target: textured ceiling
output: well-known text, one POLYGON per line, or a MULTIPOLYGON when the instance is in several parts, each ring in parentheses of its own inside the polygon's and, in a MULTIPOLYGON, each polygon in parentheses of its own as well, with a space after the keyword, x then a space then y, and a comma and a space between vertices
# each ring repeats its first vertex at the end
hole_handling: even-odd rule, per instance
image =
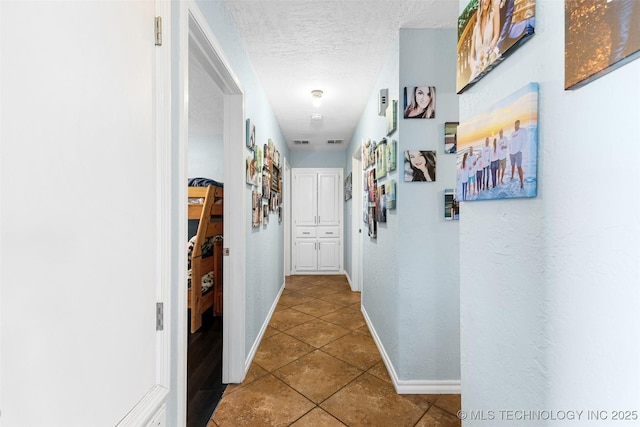
POLYGON ((293 145, 293 140, 307 140, 311 143, 306 149, 345 149, 352 135, 388 54, 399 28, 455 28, 458 12, 458 0, 277 0, 225 0, 260 80, 272 106, 288 145, 292 148, 301 148, 293 145), (310 92, 315 89, 323 90, 322 104, 318 109, 312 106, 310 92), (326 144, 329 139, 344 139, 343 145, 326 144), (315 112, 324 116, 320 121, 310 119, 315 112))

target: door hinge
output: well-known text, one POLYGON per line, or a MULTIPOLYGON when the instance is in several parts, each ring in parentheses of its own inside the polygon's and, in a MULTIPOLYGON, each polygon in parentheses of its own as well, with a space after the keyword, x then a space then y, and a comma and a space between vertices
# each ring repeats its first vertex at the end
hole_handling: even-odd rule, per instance
POLYGON ((156 329, 157 331, 161 331, 163 330, 164 322, 163 307, 163 303, 159 301, 156 305, 156 329))
POLYGON ((162 17, 158 16, 156 17, 155 18, 155 45, 158 46, 162 46, 162 17))

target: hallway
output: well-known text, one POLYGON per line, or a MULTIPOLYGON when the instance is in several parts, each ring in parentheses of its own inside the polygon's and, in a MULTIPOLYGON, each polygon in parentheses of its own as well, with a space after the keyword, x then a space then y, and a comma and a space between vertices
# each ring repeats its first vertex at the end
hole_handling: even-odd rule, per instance
POLYGON ((286 286, 243 384, 228 386, 217 409, 207 427, 246 426, 314 426, 381 426, 452 427, 462 425, 455 414, 460 408, 460 395, 397 395, 360 310, 360 293, 352 293, 344 276, 291 276, 286 278, 286 286))

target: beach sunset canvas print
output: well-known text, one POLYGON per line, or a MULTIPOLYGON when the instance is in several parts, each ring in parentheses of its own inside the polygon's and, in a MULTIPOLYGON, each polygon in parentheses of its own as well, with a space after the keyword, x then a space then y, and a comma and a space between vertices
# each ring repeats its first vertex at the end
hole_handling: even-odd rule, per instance
POLYGON ((536 197, 537 193, 538 110, 538 94, 539 88, 537 83, 529 83, 524 87, 500 101, 486 111, 477 114, 458 126, 457 168, 457 186, 456 193, 458 201, 483 200, 536 197))

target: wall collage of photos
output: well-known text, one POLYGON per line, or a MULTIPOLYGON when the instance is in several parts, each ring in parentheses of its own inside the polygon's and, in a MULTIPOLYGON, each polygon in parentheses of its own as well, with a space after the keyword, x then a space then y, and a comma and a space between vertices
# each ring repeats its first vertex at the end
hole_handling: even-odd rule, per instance
MULTIPOLYGON (((537 197, 538 115, 539 84, 532 82, 515 91, 484 111, 478 111, 457 128, 457 177, 453 199, 464 201, 537 197)), ((565 0, 565 90, 575 90, 635 59, 640 58, 640 0, 565 0)), ((458 19, 457 74, 457 93, 462 93, 478 81, 534 35, 536 0, 471 0, 458 19)))
POLYGON ((384 138, 379 142, 368 140, 362 145, 363 187, 363 222, 367 226, 369 238, 377 238, 377 223, 387 223, 387 210, 396 209, 396 182, 392 179, 381 182, 379 181, 386 178, 388 173, 397 170, 397 141, 384 138))
MULTIPOLYGON (((436 115, 436 88, 431 86, 404 87, 404 119, 434 119, 436 115)), ((430 150, 406 150, 404 154, 404 182, 436 182, 437 152, 430 150)), ((445 189, 443 193, 443 216, 445 220, 459 220, 459 205, 454 189, 445 189)), ((458 122, 445 122, 443 136, 443 151, 445 155, 457 153, 457 132, 458 122)))
POLYGON ((269 215, 273 213, 278 215, 278 223, 282 222, 283 211, 282 206, 282 183, 280 154, 271 139, 261 147, 256 142, 255 124, 251 123, 250 119, 246 120, 246 147, 253 152, 246 158, 246 183, 252 186, 252 228, 269 225, 269 215))

